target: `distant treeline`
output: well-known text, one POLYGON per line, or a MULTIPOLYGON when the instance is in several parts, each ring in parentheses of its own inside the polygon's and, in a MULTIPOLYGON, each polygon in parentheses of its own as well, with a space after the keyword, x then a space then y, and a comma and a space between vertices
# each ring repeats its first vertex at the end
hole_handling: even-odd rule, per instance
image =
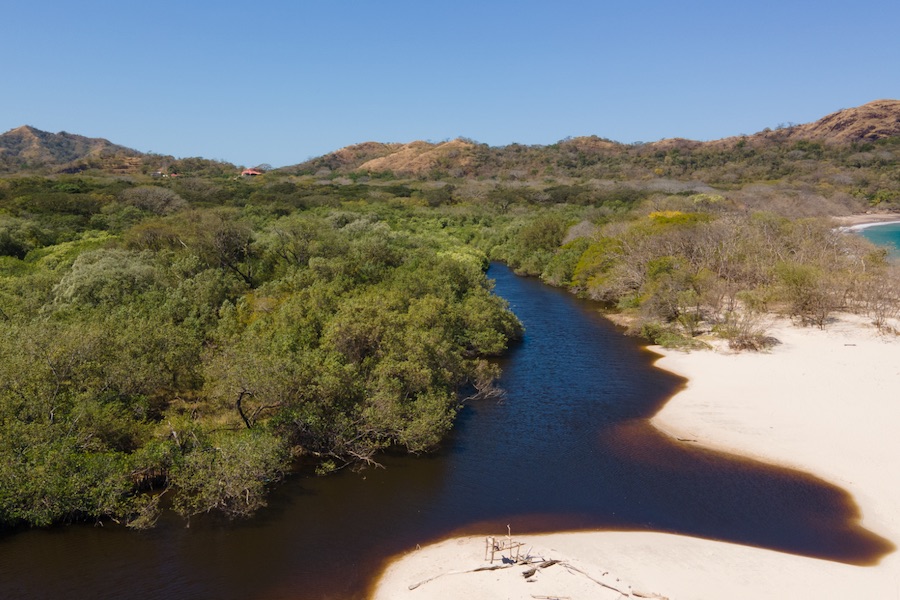
POLYGON ((769 139, 745 138, 726 144, 706 144, 674 139, 669 145, 649 144, 624 145, 598 138, 576 138, 545 146, 513 144, 499 148, 468 141, 435 160, 430 168, 399 167, 393 171, 366 171, 356 160, 344 165, 328 155, 285 169, 285 173, 323 178, 351 178, 355 181, 396 179, 413 177, 420 180, 490 181, 500 183, 591 181, 644 182, 655 179, 688 182, 704 182, 727 190, 762 182, 788 184, 797 191, 828 196, 838 193, 850 196, 873 206, 900 209, 900 137, 885 138, 871 142, 832 144, 808 140, 792 140, 773 131, 769 139))

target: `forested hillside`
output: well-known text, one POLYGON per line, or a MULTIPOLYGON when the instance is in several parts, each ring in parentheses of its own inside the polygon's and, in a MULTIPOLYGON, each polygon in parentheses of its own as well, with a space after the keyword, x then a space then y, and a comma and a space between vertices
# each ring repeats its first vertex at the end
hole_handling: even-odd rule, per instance
MULTIPOLYGON (((151 526, 163 508, 187 517, 208 512, 245 517, 264 504, 268 487, 293 470, 321 473, 376 461, 381 451, 425 452, 440 445, 462 401, 491 394, 497 368, 489 361, 522 334, 519 322, 492 292, 483 270, 491 259, 598 301, 648 340, 692 348, 717 335, 738 348, 761 348, 770 343, 760 316, 781 311, 806 324, 825 326, 834 310, 856 310, 887 331, 900 308, 900 277, 883 250, 836 230, 828 216, 899 207, 898 136, 875 140, 830 144, 805 141, 700 149, 604 154, 607 142, 578 139, 561 143, 557 150, 585 163, 559 177, 540 167, 538 176, 465 178, 446 172, 404 179, 398 171, 371 173, 344 168, 355 161, 388 159, 379 145, 329 159, 327 170, 282 169, 243 179, 220 163, 198 162, 178 178, 92 169, 71 173, 12 173, 0 179, 0 526, 112 518, 136 527, 151 526)), ((459 143, 452 152, 474 152, 472 165, 521 164, 539 150, 507 147, 484 163, 471 143, 459 143)))

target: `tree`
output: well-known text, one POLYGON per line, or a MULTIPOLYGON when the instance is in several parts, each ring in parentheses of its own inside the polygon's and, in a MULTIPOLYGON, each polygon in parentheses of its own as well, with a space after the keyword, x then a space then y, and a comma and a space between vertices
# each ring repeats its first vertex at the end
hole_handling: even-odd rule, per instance
POLYGON ((92 306, 103 304, 112 305, 118 304, 129 298, 146 291, 156 284, 159 276, 148 255, 115 249, 102 249, 83 253, 77 257, 70 271, 65 274, 53 291, 56 305, 78 304, 92 306))
POLYGON ((249 516, 265 505, 265 492, 268 486, 282 477, 287 465, 288 454, 281 440, 267 431, 247 430, 237 433, 231 432, 214 434, 187 453, 174 466, 170 475, 171 483, 178 491, 173 504, 176 511, 186 517, 213 511, 217 511, 231 518, 249 516))
POLYGON ((835 290, 835 280, 819 268, 815 266, 790 262, 783 262, 777 266, 777 273, 783 287, 791 316, 798 317, 805 324, 814 324, 820 328, 824 327, 830 315, 838 306, 835 290))
POLYGON ((143 210, 159 215, 165 215, 187 208, 187 202, 171 189, 157 186, 140 186, 135 188, 126 189, 121 193, 120 198, 123 203, 131 205, 143 210))

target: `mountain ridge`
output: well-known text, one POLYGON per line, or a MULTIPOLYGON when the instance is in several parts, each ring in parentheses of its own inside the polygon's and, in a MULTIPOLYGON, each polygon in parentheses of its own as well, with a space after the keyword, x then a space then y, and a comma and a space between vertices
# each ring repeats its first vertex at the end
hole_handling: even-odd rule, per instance
MULTIPOLYGON (((740 147, 760 148, 768 145, 806 142, 835 146, 874 142, 882 139, 900 136, 900 100, 882 99, 851 108, 837 111, 810 123, 768 129, 749 135, 738 135, 710 141, 699 141, 675 137, 642 144, 627 144, 592 135, 564 139, 554 144, 529 146, 516 143, 494 147, 464 138, 435 142, 417 140, 405 143, 364 142, 348 146, 298 164, 282 167, 280 171, 297 174, 322 175, 360 173, 390 173, 397 176, 427 177, 432 176, 470 177, 505 169, 514 172, 539 164, 556 165, 565 170, 570 164, 623 154, 639 156, 657 153, 705 150, 725 151, 740 147)), ((164 164, 166 158, 148 154, 113 143, 104 138, 91 138, 66 132, 48 133, 26 124, 0 135, 0 170, 10 171, 44 169, 59 172, 77 172, 90 168, 113 172, 136 172, 153 160, 164 164)), ((519 173, 520 176, 537 176, 539 173, 519 173)))
POLYGON ((140 158, 143 153, 111 142, 103 138, 92 138, 63 131, 58 133, 45 132, 29 125, 24 125, 0 135, 0 162, 26 168, 53 167, 62 167, 78 161, 93 159, 102 162, 114 157, 123 158, 140 158))
POLYGON ((884 138, 900 136, 900 100, 881 99, 853 108, 839 110, 811 123, 768 129, 749 135, 738 135, 710 141, 700 141, 677 137, 639 144, 627 144, 596 136, 580 136, 541 146, 527 146, 513 143, 507 146, 492 147, 462 138, 440 142, 415 141, 404 144, 384 144, 371 141, 349 146, 299 164, 281 168, 290 171, 322 174, 323 169, 344 173, 389 171, 399 175, 422 176, 436 169, 444 169, 451 175, 472 175, 475 160, 491 161, 490 152, 511 149, 522 152, 557 148, 574 155, 608 155, 627 152, 640 155, 677 150, 729 150, 739 146, 756 147, 802 141, 833 146, 848 144, 873 142, 884 138))

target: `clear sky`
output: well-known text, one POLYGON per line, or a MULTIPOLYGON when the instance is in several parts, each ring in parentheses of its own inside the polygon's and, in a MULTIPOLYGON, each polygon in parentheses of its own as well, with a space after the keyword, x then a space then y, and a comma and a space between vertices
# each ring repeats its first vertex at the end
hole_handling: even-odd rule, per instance
POLYGON ((553 143, 568 136, 597 135, 625 143, 675 137, 708 140, 817 119, 831 112, 883 98, 900 98, 900 0, 756 0, 751 2, 674 0, 438 1, 376 0, 212 1, 0 0, 3 23, 0 47, 4 59, 0 91, 0 132, 23 125, 102 138, 145 152, 221 159, 241 165, 292 165, 357 142, 439 141, 462 136, 492 145, 553 143))

